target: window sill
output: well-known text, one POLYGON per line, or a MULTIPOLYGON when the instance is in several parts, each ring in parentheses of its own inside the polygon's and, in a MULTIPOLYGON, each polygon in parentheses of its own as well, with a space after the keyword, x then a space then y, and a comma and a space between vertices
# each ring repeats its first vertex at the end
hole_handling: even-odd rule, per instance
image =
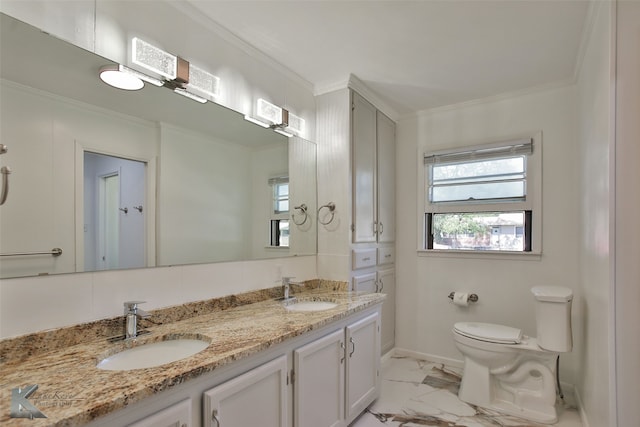
POLYGON ((434 249, 432 250, 418 250, 417 252, 419 257, 453 258, 466 259, 481 259, 504 260, 533 261, 540 261, 542 257, 542 252, 524 252, 492 251, 476 251, 454 250, 442 250, 434 249))

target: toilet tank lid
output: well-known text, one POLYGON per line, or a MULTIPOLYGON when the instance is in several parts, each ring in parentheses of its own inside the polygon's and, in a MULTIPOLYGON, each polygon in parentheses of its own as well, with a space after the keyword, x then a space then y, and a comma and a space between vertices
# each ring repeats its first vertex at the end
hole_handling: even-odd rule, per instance
POLYGON ((536 286, 531 289, 531 291, 534 295, 536 299, 540 301, 559 302, 567 302, 572 301, 573 293, 571 289, 566 287, 554 286, 536 286))
POLYGON ((506 344, 517 344, 521 342, 522 338, 522 331, 519 329, 507 326, 496 324, 472 322, 459 322, 454 324, 454 330, 461 334, 471 338, 488 342, 492 342, 506 344))

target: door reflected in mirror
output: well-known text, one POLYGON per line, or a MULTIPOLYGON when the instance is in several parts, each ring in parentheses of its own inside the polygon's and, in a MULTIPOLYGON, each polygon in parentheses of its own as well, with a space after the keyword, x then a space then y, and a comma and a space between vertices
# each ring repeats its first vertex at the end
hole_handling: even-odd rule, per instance
POLYGON ((84 206, 84 271, 145 267, 145 212, 143 207, 145 203, 146 164, 143 162, 90 152, 85 152, 83 169, 84 183, 84 190, 82 198, 84 206))

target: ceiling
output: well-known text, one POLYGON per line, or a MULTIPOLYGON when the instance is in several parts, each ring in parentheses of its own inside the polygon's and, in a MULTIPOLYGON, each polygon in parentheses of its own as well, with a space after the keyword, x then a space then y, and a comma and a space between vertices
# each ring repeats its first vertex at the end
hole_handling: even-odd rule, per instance
POLYGON ((325 1, 291 0, 287 1, 241 1, 185 0, 221 26, 311 83, 319 94, 348 79, 352 73, 399 115, 537 87, 573 81, 582 39, 587 27, 589 2, 585 0, 507 0, 349 1, 345 0, 325 1))

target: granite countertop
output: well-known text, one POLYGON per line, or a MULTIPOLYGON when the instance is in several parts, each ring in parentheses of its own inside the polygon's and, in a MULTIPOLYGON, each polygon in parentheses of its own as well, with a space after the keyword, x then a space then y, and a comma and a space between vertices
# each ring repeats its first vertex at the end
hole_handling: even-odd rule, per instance
MULTIPOLYGON (((96 338, 91 336, 85 341, 51 350, 46 348, 29 352, 29 357, 4 357, 0 367, 0 385, 2 392, 0 402, 0 424, 10 426, 78 426, 206 373, 213 371, 217 368, 252 355, 292 338, 316 329, 383 301, 384 294, 361 294, 338 290, 316 289, 295 294, 301 299, 308 298, 335 301, 339 306, 329 310, 310 312, 295 312, 286 310, 281 302, 273 298, 231 307, 196 313, 191 317, 149 327, 152 333, 139 337, 136 344, 158 341, 169 335, 199 338, 211 342, 206 349, 185 359, 156 367, 127 371, 105 371, 96 368, 96 363, 103 358, 125 348, 125 342, 110 342, 103 337, 96 338), (37 384, 38 389, 27 399, 48 418, 10 418, 11 389, 37 384)), ((17 342, 24 347, 26 342, 17 342)))

